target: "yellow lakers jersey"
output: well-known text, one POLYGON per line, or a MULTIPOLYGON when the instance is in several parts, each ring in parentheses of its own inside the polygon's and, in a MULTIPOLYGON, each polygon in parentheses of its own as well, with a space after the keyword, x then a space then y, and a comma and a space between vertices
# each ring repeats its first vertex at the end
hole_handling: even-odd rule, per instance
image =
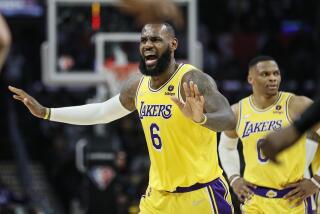
POLYGON ((314 156, 314 158, 311 163, 311 167, 313 175, 317 173, 320 167, 320 147, 318 146, 317 150, 314 156))
POLYGON ((190 186, 196 183, 206 183, 220 176, 223 173, 218 164, 217 149, 216 133, 194 122, 190 119, 184 116, 178 107, 171 99, 172 95, 181 99, 180 90, 181 84, 181 80, 184 74, 196 67, 188 64, 181 64, 169 80, 158 89, 152 89, 150 85, 151 81, 151 77, 143 76, 138 87, 136 97, 136 106, 144 131, 151 162, 149 177, 149 185, 158 190, 173 191, 178 187, 185 187, 190 186))
POLYGON ((237 133, 243 144, 243 151, 245 162, 244 178, 256 185, 278 189, 283 189, 283 186, 287 184, 302 179, 304 173, 306 158, 306 136, 301 138, 298 143, 281 153, 278 158, 282 165, 277 165, 269 161, 257 147, 262 141, 265 136, 270 132, 279 130, 289 125, 291 122, 288 111, 288 103, 292 94, 284 92, 279 92, 277 100, 274 104, 265 109, 259 109, 252 103, 252 96, 242 99, 239 103, 237 133))

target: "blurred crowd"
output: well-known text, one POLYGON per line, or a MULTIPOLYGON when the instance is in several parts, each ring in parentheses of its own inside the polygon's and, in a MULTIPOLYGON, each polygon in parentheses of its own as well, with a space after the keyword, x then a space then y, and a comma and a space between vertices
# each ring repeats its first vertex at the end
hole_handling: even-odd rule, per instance
MULTIPOLYGON (((92 206, 100 206, 97 198, 101 198, 103 206, 109 206, 110 213, 136 213, 140 197, 145 191, 148 181, 149 160, 143 132, 137 115, 133 114, 111 124, 91 127, 74 126, 55 123, 37 119, 31 116, 24 107, 14 102, 7 90, 7 85, 11 84, 24 89, 46 106, 55 107, 84 104, 97 93, 96 87, 60 87, 44 85, 41 81, 40 46, 46 39, 46 16, 36 17, 6 17, 11 30, 13 43, 6 63, 0 78, 0 131, 0 157, 2 161, 15 159, 11 141, 15 132, 9 130, 10 124, 15 124, 14 128, 20 132, 30 160, 42 163, 55 195, 65 213, 71 213, 71 205, 77 202, 81 208, 89 213, 92 206), (85 142, 94 146, 98 142, 107 145, 101 149, 114 155, 112 163, 94 165, 88 160, 85 172, 80 170, 76 163, 77 149, 78 142, 85 142), (89 196, 94 196, 96 200, 92 201, 89 196), (103 168, 105 164, 110 168, 103 168)), ((281 89, 312 97, 316 93, 319 76, 319 45, 320 5, 318 1, 289 0, 273 1, 232 0, 215 2, 213 8, 209 0, 198 0, 198 37, 203 46, 204 71, 216 80, 219 88, 232 104, 250 93, 246 82, 247 66, 249 59, 259 54, 266 54, 274 57, 281 67, 282 81, 281 89)), ((59 55, 72 57, 74 68, 92 68, 93 47, 90 43, 91 28, 87 30, 87 34, 79 34, 78 30, 87 27, 81 24, 85 17, 71 17, 61 14, 59 28, 63 33, 59 37, 59 55), (77 26, 68 25, 71 18, 80 19, 77 26), (69 44, 70 38, 74 38, 83 46, 69 44)), ((111 17, 114 28, 125 29, 133 26, 125 22, 127 18, 111 17)), ((139 60, 138 51, 130 47, 132 60, 139 60)), ((180 49, 184 50, 184 29, 177 36, 181 40, 180 49)))

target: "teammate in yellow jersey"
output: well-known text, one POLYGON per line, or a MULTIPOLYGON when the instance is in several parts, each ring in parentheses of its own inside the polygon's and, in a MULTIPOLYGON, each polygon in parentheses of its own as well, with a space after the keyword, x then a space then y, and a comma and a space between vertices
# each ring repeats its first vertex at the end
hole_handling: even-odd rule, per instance
POLYGON ((241 100, 232 106, 232 108, 237 119, 237 125, 235 130, 222 132, 219 147, 221 163, 229 179, 230 185, 240 200, 245 203, 241 208, 244 213, 271 213, 275 214, 294 213, 312 213, 311 208, 307 201, 300 203, 302 199, 316 192, 318 188, 311 180, 303 178, 305 169, 307 164, 306 153, 306 136, 304 135, 297 144, 281 154, 279 158, 281 165, 276 165, 263 155, 258 146, 269 132, 279 130, 289 125, 293 119, 297 117, 304 109, 313 102, 308 98, 303 96, 297 96, 290 93, 279 91, 279 87, 281 80, 281 76, 279 68, 275 60, 269 56, 258 56, 250 61, 249 66, 248 81, 252 88, 252 95, 241 100), (237 149, 238 137, 243 145, 243 151, 245 164, 245 168, 243 177, 240 176, 240 170, 239 155, 237 149))
POLYGON ((141 73, 127 81, 119 95, 103 103, 85 105, 60 108, 48 108, 44 107, 28 94, 20 89, 8 87, 15 94, 14 98, 24 103, 33 115, 37 117, 65 123, 84 125, 107 123, 122 117, 136 110, 139 114, 143 127, 151 162, 150 171, 149 187, 140 202, 140 213, 145 214, 196 214, 217 213, 226 214, 233 213, 228 187, 222 176, 222 171, 218 164, 217 145, 215 132, 234 129, 236 124, 235 117, 227 100, 217 89, 215 82, 211 77, 188 64, 178 64, 175 60, 174 54, 178 44, 173 27, 165 23, 159 24, 148 24, 143 27, 141 35, 140 48, 141 59, 140 66, 141 73))

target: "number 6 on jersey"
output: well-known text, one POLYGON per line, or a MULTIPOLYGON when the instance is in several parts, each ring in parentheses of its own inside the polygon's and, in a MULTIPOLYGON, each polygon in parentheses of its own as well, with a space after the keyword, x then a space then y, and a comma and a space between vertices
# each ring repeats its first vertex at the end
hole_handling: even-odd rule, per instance
POLYGON ((160 135, 160 129, 157 124, 153 123, 152 123, 150 127, 150 131, 152 142, 153 145, 156 150, 161 150, 162 146, 162 142, 159 133, 160 135))

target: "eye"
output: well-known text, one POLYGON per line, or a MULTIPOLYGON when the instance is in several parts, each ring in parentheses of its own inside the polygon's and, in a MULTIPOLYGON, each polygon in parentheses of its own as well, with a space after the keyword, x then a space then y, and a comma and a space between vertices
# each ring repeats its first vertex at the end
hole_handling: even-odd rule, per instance
POLYGON ((151 41, 154 42, 158 42, 162 41, 162 39, 158 37, 151 38, 151 41))
POLYGON ((141 43, 144 43, 148 40, 146 38, 141 38, 141 43))

